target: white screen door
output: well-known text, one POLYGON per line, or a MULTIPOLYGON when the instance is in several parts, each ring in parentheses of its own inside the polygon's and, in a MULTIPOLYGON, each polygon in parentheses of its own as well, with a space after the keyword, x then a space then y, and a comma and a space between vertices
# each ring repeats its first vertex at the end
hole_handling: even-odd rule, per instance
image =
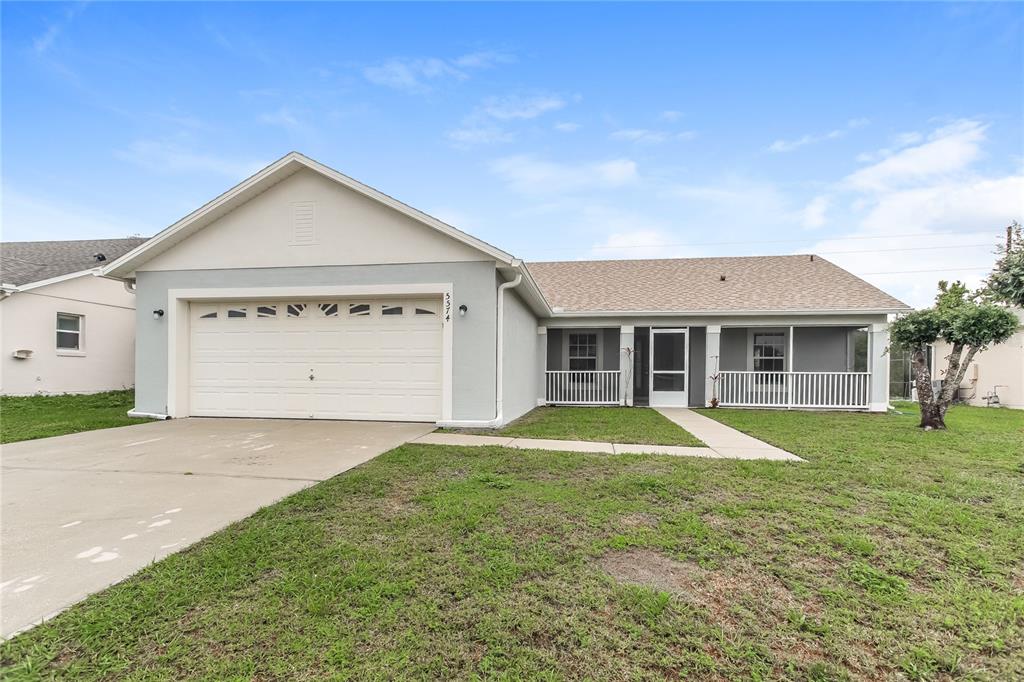
POLYGON ((656 407, 687 407, 688 330, 684 328, 680 329, 659 329, 651 328, 650 405, 656 407))

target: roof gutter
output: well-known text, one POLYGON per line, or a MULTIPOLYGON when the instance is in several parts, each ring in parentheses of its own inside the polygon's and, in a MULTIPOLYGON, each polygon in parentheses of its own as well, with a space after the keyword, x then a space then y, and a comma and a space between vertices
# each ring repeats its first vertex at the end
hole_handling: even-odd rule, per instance
POLYGON ((503 330, 504 326, 503 317, 505 291, 519 286, 523 280, 523 275, 520 271, 512 281, 503 283, 497 287, 497 300, 496 349, 495 353, 496 361, 495 388, 495 418, 488 420, 457 420, 438 422, 439 426, 445 427, 488 428, 495 428, 503 425, 503 351, 504 347, 503 330))

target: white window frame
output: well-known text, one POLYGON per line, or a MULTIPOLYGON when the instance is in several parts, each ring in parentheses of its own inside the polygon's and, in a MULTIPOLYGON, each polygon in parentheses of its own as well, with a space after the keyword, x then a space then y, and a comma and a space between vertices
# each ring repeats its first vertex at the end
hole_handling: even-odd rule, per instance
POLYGON ((601 330, 589 329, 568 329, 563 332, 564 336, 564 362, 563 366, 565 370, 574 371, 601 371, 603 350, 602 345, 603 333, 601 330), (572 342, 570 337, 575 334, 579 335, 583 334, 595 336, 595 356, 573 356, 571 353, 572 342), (571 370, 571 361, 574 359, 594 359, 594 370, 571 370))
POLYGON ((85 356, 85 315, 75 313, 57 312, 54 319, 55 327, 55 332, 54 341, 57 355, 66 356, 85 356), (58 345, 58 333, 70 333, 77 334, 78 338, 78 348, 63 348, 58 345), (78 330, 64 330, 59 328, 59 321, 62 317, 69 318, 75 318, 78 322, 78 330))

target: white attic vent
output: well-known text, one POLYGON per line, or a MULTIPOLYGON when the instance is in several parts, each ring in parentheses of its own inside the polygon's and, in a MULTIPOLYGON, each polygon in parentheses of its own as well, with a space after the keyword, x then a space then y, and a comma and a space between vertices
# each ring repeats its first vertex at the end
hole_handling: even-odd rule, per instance
POLYGON ((296 202, 292 204, 292 245, 309 245, 316 244, 315 202, 296 202))

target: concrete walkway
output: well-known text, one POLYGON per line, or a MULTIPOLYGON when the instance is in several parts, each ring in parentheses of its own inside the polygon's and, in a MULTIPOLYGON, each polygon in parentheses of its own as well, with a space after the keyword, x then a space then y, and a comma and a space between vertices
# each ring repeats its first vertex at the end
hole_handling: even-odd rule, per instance
POLYGON ((686 408, 656 408, 658 412, 705 443, 710 448, 723 458, 749 459, 761 459, 783 461, 805 461, 800 457, 741 432, 731 427, 686 408))
POLYGON ((417 443, 462 446, 494 446, 527 449, 614 454, 652 454, 729 459, 789 461, 802 462, 801 458, 742 433, 725 425, 684 408, 665 408, 657 411, 705 443, 707 447, 695 447, 542 439, 443 433, 429 433, 410 442, 417 443))

